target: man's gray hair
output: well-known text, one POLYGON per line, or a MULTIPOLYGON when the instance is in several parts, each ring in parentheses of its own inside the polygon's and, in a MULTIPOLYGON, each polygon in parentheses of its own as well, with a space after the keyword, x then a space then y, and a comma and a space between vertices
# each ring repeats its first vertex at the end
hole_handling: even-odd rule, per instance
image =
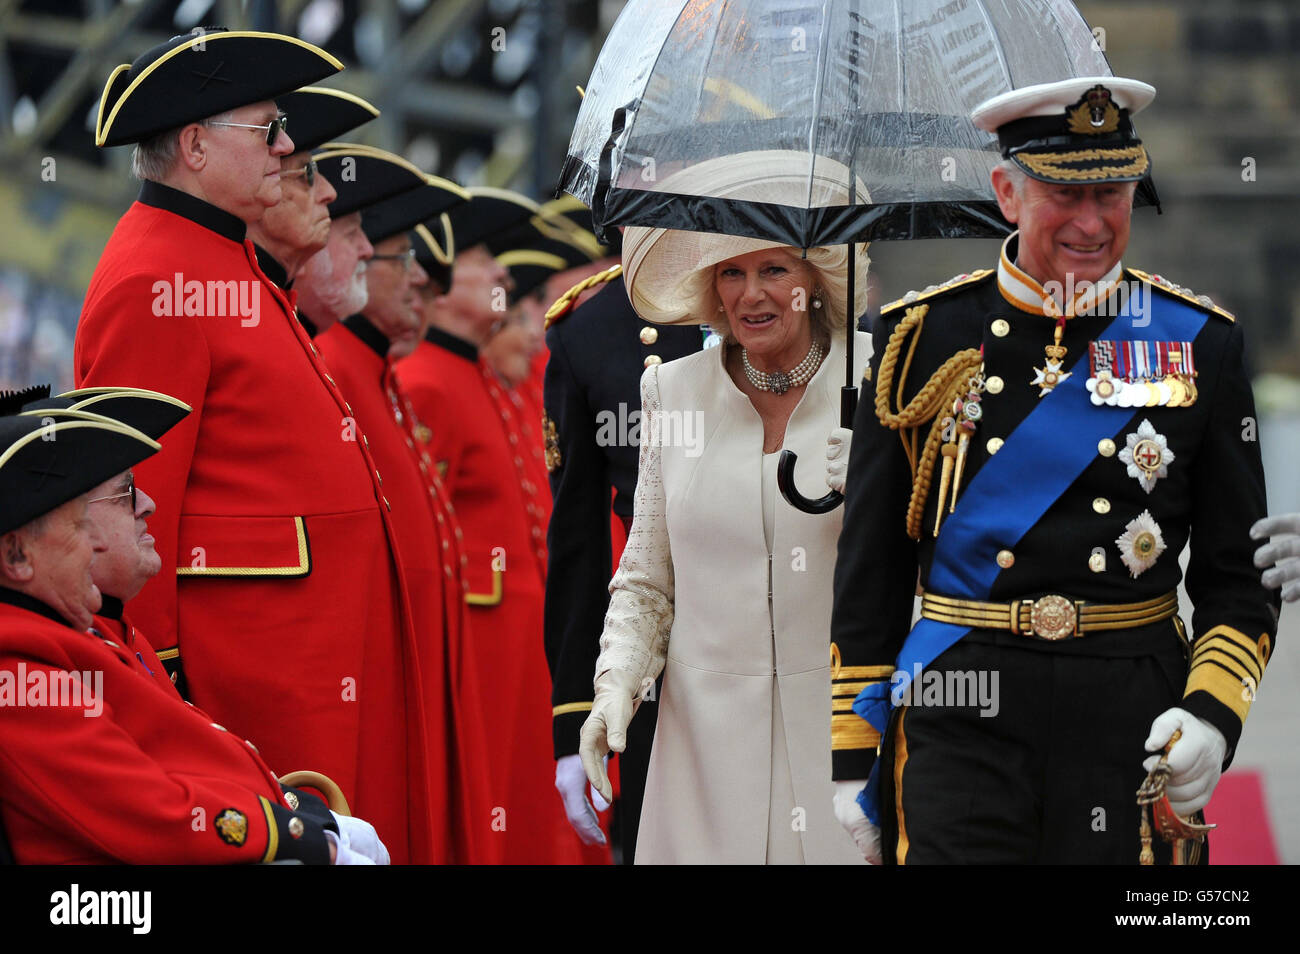
POLYGON ((1021 195, 1028 177, 1024 170, 1013 160, 1007 158, 1000 161, 996 166, 1004 172, 1012 183, 1016 194, 1021 195))
MULTIPOLYGON (((179 134, 184 127, 175 127, 136 144, 132 154, 132 173, 136 179, 163 182, 172 171, 178 155, 179 145, 179 134)), ((233 111, 228 111, 200 121, 205 125, 213 121, 228 121, 233 111)))

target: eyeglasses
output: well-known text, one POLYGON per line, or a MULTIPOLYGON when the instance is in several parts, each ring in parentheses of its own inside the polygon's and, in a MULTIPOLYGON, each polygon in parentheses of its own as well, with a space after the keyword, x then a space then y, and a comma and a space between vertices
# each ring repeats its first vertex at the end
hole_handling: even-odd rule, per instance
POLYGON ((370 261, 394 261, 399 262, 402 268, 409 271, 415 261, 416 251, 413 247, 402 253, 394 254, 374 254, 370 261))
POLYGON ((132 513, 136 510, 137 503, 136 490, 133 475, 128 478, 129 487, 128 490, 118 493, 96 498, 89 499, 86 503, 114 500, 129 496, 132 513))
POLYGON ((266 132, 266 144, 270 147, 274 145, 280 133, 287 131, 287 115, 282 114, 267 124, 249 124, 219 121, 209 121, 205 124, 212 126, 223 126, 263 130, 266 132))
POLYGON ((317 174, 317 163, 313 158, 303 167, 285 172, 281 171, 281 178, 303 175, 305 179, 306 186, 310 189, 314 186, 317 174))

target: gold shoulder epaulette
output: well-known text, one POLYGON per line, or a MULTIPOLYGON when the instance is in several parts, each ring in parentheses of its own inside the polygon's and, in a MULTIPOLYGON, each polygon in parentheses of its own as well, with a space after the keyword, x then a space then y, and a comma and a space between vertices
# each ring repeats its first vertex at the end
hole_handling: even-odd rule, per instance
POLYGON ((1231 313, 1218 306, 1206 295, 1200 295, 1185 287, 1177 285, 1159 275, 1153 275, 1135 268, 1127 268, 1128 272, 1142 281, 1161 291, 1215 314, 1231 322, 1235 322, 1235 316, 1231 313))
POLYGON ((914 304, 985 279, 994 274, 994 269, 980 269, 969 273, 962 273, 940 284, 931 285, 920 291, 910 291, 901 298, 884 305, 881 309, 881 316, 897 308, 914 304))
POLYGON ((583 292, 596 285, 614 280, 622 274, 622 267, 621 262, 584 279, 563 293, 557 301, 550 306, 545 315, 545 328, 549 328, 553 324, 559 321, 570 312, 583 292))

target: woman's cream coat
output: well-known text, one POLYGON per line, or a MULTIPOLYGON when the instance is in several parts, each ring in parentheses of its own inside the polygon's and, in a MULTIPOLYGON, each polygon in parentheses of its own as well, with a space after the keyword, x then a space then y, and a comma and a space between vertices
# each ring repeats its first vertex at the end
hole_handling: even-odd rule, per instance
MULTIPOLYGON (((615 578, 596 672, 617 668, 641 677, 665 674, 638 842, 638 863, 762 863, 766 860, 770 812, 786 817, 772 820, 801 833, 803 859, 810 863, 860 863, 860 855, 833 815, 830 752, 829 638, 833 571, 843 508, 822 516, 804 514, 777 499, 770 571, 763 525, 762 479, 763 427, 758 412, 725 371, 722 347, 647 369, 641 381, 643 407, 640 465, 634 523, 615 578), (784 733, 795 804, 773 795, 789 785, 773 781, 773 739, 784 733), (782 724, 774 726, 774 687, 779 696, 782 724)), ((839 421, 840 388, 845 380, 842 331, 789 420, 783 445, 800 456, 796 477, 801 492, 813 499, 826 493, 826 439, 839 421)), ((859 382, 872 350, 869 335, 856 334, 854 382, 859 382)))

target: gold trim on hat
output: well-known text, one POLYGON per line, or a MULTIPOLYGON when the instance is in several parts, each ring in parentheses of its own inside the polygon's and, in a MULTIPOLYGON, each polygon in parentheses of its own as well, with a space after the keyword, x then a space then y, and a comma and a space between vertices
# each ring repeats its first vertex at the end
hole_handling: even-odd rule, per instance
POLYGON ((413 229, 429 249, 436 261, 443 265, 452 265, 455 257, 454 238, 449 217, 446 212, 439 214, 444 234, 447 238, 447 246, 444 250, 432 233, 423 223, 417 224, 413 229))
POLYGON ((527 265, 537 266, 551 269, 555 271, 564 271, 570 267, 565 259, 560 256, 534 249, 516 249, 503 252, 495 258, 497 263, 504 267, 527 265))
MULTIPOLYGON (((120 72, 122 67, 118 67, 110 77, 101 100, 96 126, 96 145, 102 147, 107 139, 107 135, 121 107, 136 88, 158 67, 180 53, 190 51, 196 43, 214 42, 223 39, 250 38, 280 40, 295 44, 313 52, 340 72, 345 68, 343 63, 321 48, 293 36, 258 31, 199 32, 190 40, 171 49, 149 64, 129 85, 117 100, 109 114, 107 121, 101 126, 102 112, 107 92, 113 80, 120 72)), ((132 64, 123 64, 129 70, 132 64)))
POLYGON ((312 157, 318 161, 324 159, 344 157, 351 155, 377 158, 398 166, 420 177, 422 184, 435 187, 451 193, 468 202, 473 196, 471 191, 451 180, 427 173, 399 155, 381 148, 367 145, 342 142, 331 142, 323 145, 320 151, 312 157))
POLYGON ((1116 176, 1142 176, 1149 170, 1149 161, 1145 148, 1139 145, 1118 148, 1077 150, 1069 152, 1037 153, 1017 153, 1012 157, 1031 173, 1059 180, 1074 181, 1111 181, 1116 176), (1126 165, 1084 169, 1066 167, 1065 163, 1090 162, 1114 162, 1128 159, 1126 165))
POLYGON ((361 107, 372 114, 375 119, 381 115, 381 111, 368 101, 357 95, 341 90, 315 86, 305 86, 293 91, 295 93, 307 93, 327 95, 342 99, 361 107))

